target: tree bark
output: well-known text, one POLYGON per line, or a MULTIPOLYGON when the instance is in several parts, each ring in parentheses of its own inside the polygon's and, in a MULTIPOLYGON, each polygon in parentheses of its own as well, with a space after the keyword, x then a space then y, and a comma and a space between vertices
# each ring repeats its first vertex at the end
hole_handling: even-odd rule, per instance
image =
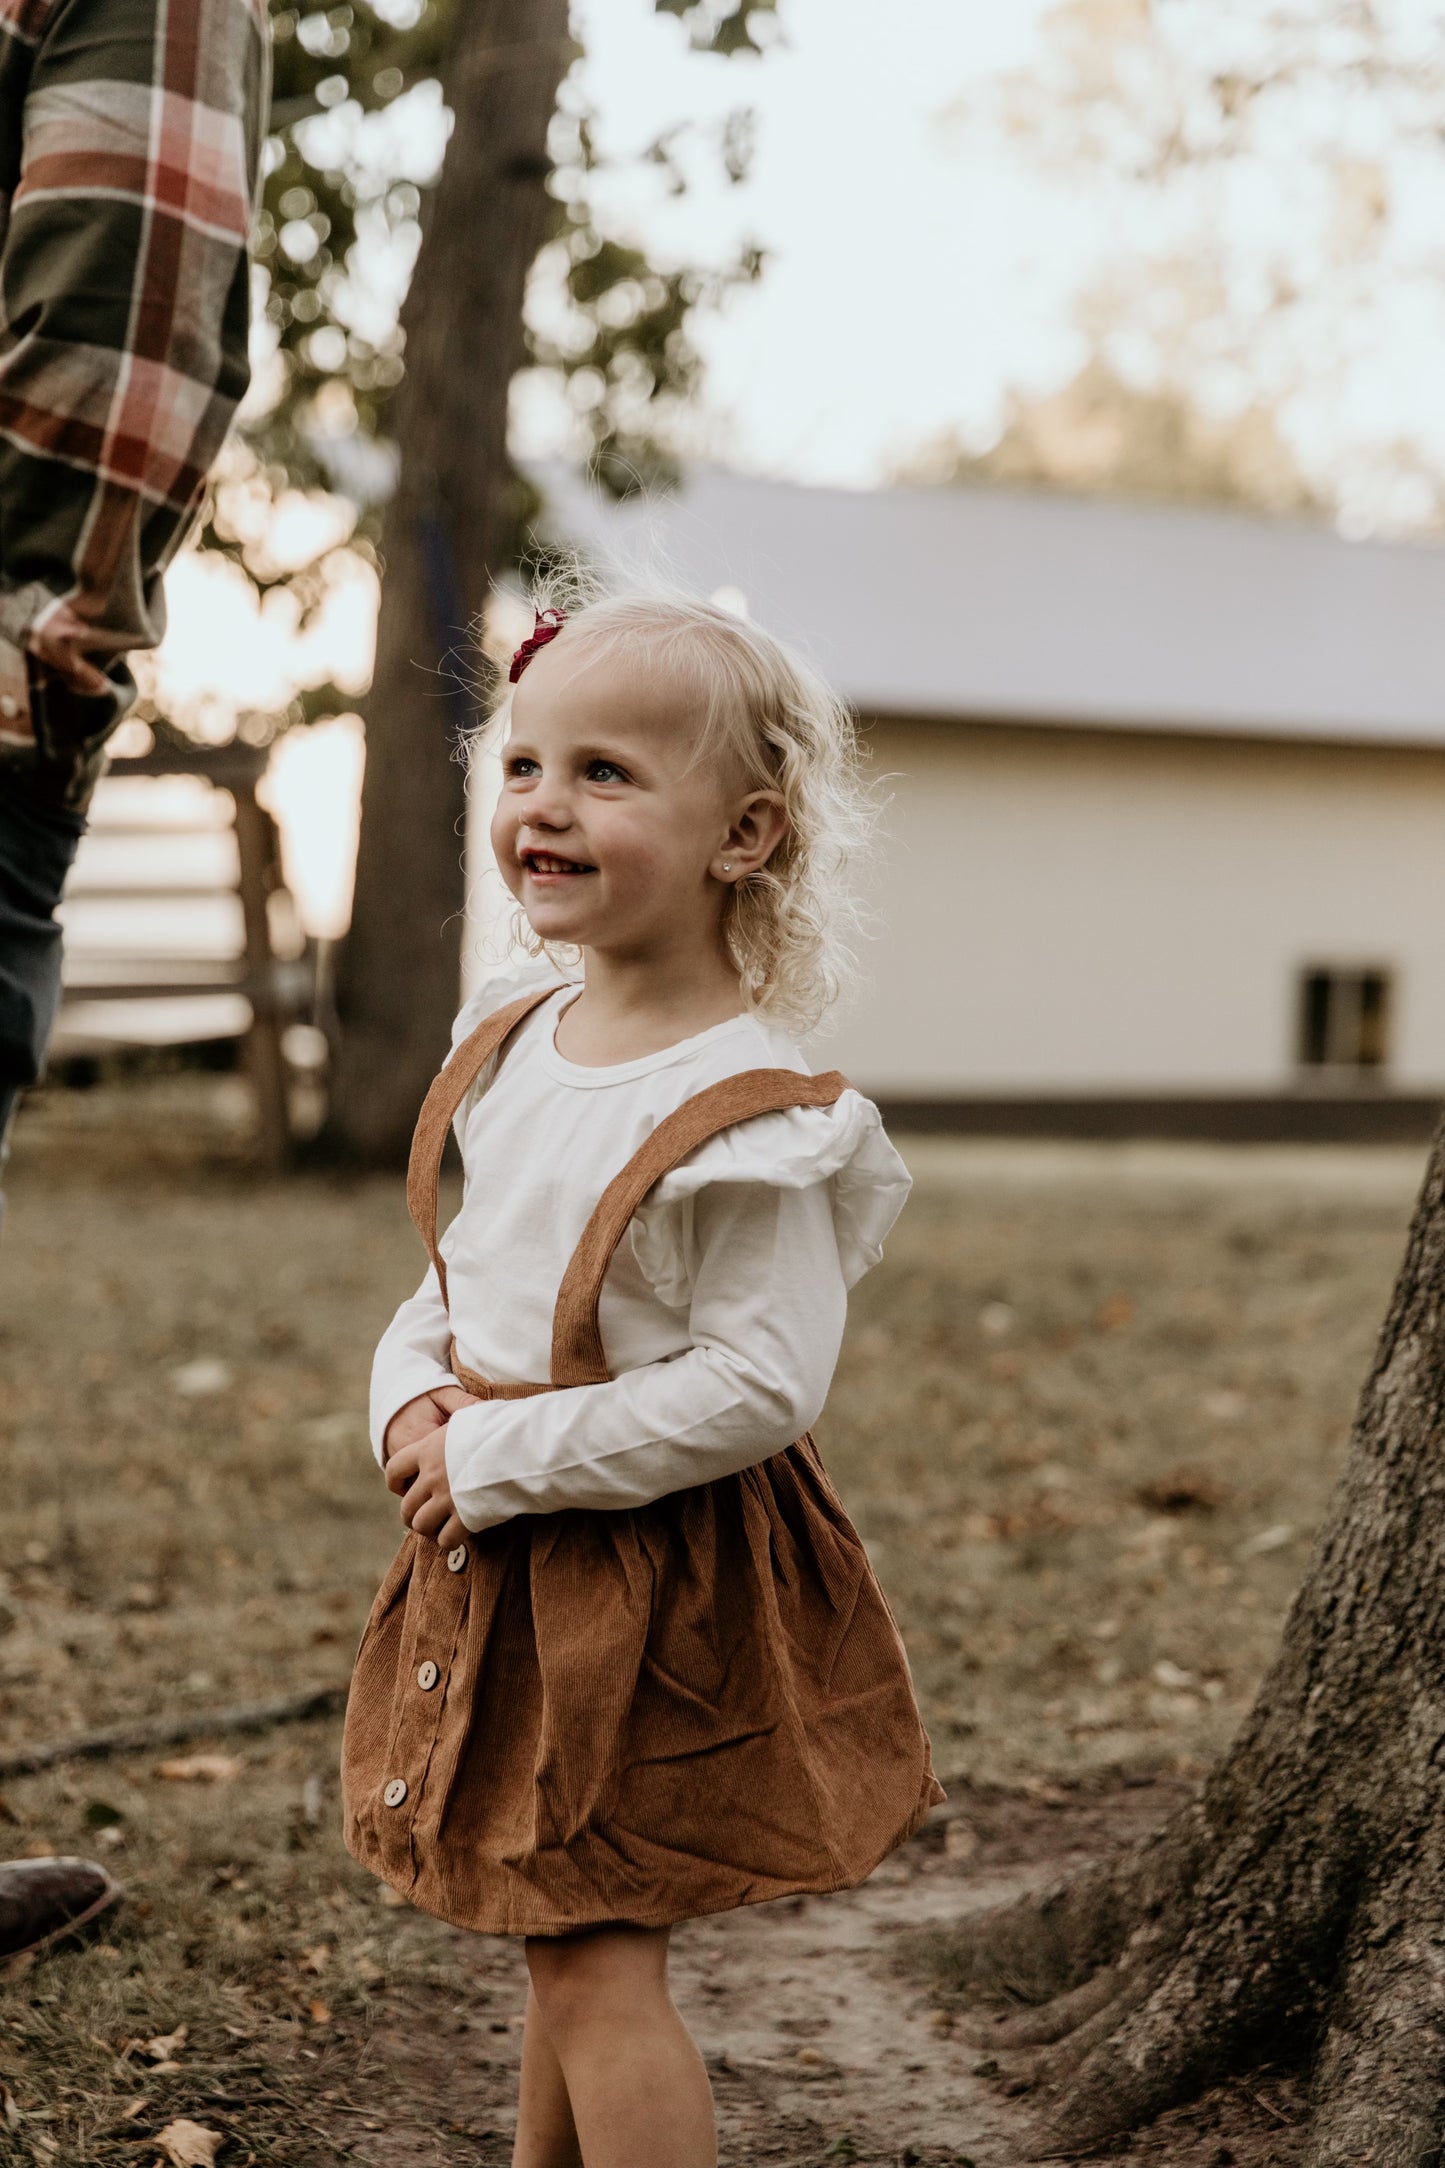
POLYGON ((992 2024, 989 2045, 1016 2052, 1008 2073, 1039 2087, 1045 2122, 1036 2151, 1086 2147, 1133 2129, 1225 2076, 1292 2049, 1313 2063, 1308 2168, 1426 2168, 1445 2154, 1445 1358, 1445 1126, 1436 1139, 1396 1287, 1359 1408, 1349 1457, 1273 1666, 1235 1743, 1192 1804, 1123 1858, 1019 1903, 980 1915, 951 1939, 948 1968, 961 1984, 1038 2006, 992 2024))
POLYGON ((367 704, 367 752, 354 908, 337 987, 342 1041, 328 1139, 345 1157, 373 1164, 404 1160, 420 1100, 445 1054, 458 999, 464 903, 465 774, 459 738, 474 716, 468 687, 481 673, 473 638, 495 574, 506 566, 515 532, 514 490, 506 443, 508 388, 524 357, 522 307, 526 277, 546 232, 547 133, 569 54, 567 0, 460 0, 444 91, 455 120, 403 314, 406 372, 394 410, 401 469, 383 532, 384 571, 374 680, 367 704))

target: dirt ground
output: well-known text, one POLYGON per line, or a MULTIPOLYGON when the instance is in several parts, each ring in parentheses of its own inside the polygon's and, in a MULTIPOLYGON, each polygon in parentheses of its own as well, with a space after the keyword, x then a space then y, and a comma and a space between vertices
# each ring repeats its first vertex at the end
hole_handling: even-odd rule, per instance
MULTIPOLYGON (((678 1994, 714 2071, 726 2162, 1013 2163, 1026 2112, 932 1966, 933 1939, 963 1912, 1126 1837, 1167 1810, 1228 1738, 1269 1658, 1341 1453, 1421 1165, 1414 1152, 993 1146, 904 1140, 919 1186, 881 1268, 860 1286, 821 1445, 895 1603, 951 1805, 859 1893, 760 1908, 678 1930, 678 1994)), ((221 1079, 36 1097, 19 1125, 0 1271, 0 1718, 5 1749, 135 1717, 205 1711, 340 1681, 398 1529, 365 1442, 365 1384, 371 1344, 420 1264, 397 1180, 260 1182, 245 1167, 240 1087, 221 1079)), ((387 1901, 338 1842, 334 1720, 246 1735, 205 1734, 177 1754, 221 1757, 210 1779, 159 1775, 164 1753, 67 1764, 4 1787, 0 1849, 93 1852, 124 1877, 130 1901, 96 1943, 15 1972, 0 1992, 0 2159, 104 2167, 163 2159, 154 2134, 183 2116, 221 2135, 220 2168, 354 2161, 395 2168, 506 2162, 522 1991, 518 1951, 457 1934, 387 1901)), ((1155 2128, 1128 2156, 1176 2164, 1289 2163, 1299 2097, 1279 2072, 1155 2128)))

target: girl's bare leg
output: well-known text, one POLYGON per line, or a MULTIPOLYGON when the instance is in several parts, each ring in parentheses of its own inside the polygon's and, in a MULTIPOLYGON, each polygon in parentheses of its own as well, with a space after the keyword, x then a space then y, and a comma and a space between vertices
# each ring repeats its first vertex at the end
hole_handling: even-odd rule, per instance
MULTIPOLYGON (((716 2168, 716 2133, 710 2088, 703 2062, 670 1997, 667 1975, 668 1930, 604 1929, 581 1935, 528 1941, 526 1948, 534 1996, 561 2069, 585 2168, 716 2168)), ((537 2155, 538 2164, 552 2168, 552 2157, 537 2155)))
POLYGON ((581 2168, 582 2157, 561 2065, 541 2015, 535 1992, 529 1992, 525 2023, 513 2168, 581 2168))

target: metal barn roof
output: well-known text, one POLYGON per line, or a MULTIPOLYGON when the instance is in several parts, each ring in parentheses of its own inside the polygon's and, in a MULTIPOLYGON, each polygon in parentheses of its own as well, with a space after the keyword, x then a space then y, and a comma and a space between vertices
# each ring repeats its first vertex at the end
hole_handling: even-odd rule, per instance
POLYGON ((549 501, 548 529, 622 564, 655 562, 700 591, 739 590, 752 617, 804 649, 863 714, 1102 725, 1315 740, 1445 746, 1445 545, 1346 541, 1326 529, 1239 514, 996 488, 815 489, 705 469, 675 493, 614 503, 550 466, 538 476, 549 501))

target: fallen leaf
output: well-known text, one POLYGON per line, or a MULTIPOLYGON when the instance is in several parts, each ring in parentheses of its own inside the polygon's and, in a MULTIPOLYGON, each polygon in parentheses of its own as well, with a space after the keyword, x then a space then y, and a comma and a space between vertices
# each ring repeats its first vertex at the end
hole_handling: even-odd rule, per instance
POLYGON ((161 1778, 172 1781, 217 1783, 230 1781, 240 1774, 245 1765, 239 1758, 215 1754, 200 1754, 170 1759, 159 1764, 156 1772, 161 1778))
POLYGON ((217 2154, 224 2141, 223 2134, 182 2118, 171 2122, 155 2135, 154 2143, 161 2148, 172 2168, 214 2168, 217 2154))
POLYGON ((327 2003, 319 1997, 308 2002, 308 2015, 313 2024, 323 2026, 331 2022, 332 2013, 327 2003))
POLYGON ((383 1982, 386 1976, 384 1968, 370 1957, 363 1955, 357 1957, 354 1962, 354 1969, 357 1975, 365 1984, 374 1985, 383 1982))
POLYGON ((21 2118, 18 2106, 8 2085, 0 2083, 0 2109, 6 2125, 13 2128, 19 2124, 21 2118))
POLYGON ((1288 1546, 1293 1541, 1296 1532, 1293 1525, 1281 1523, 1265 1529, 1239 1546, 1236 1555, 1242 1559, 1265 1555, 1288 1546))
POLYGON ((188 2040, 188 2026, 183 2024, 170 2034, 152 2037, 136 2045, 135 2052, 152 2062, 158 2064, 171 2063, 188 2040))
POLYGON ((121 2123, 134 2120, 146 2110, 148 2103, 145 2096, 137 2096, 118 2111, 117 2118, 121 2123))
POLYGON ((331 1955, 331 1946, 322 1942, 303 1953, 301 1960, 302 1969, 319 1976, 325 1970, 331 1955))
POLYGON ((1106 1300, 1100 1308, 1095 1318, 1096 1328, 1102 1332, 1116 1331, 1131 1323, 1134 1312, 1133 1298, 1120 1292, 1106 1300))
POLYGON ((184 1397, 203 1397, 226 1391, 232 1384, 234 1374, 230 1365, 222 1359, 211 1357, 201 1357, 173 1369, 170 1375, 171 1388, 184 1397))

